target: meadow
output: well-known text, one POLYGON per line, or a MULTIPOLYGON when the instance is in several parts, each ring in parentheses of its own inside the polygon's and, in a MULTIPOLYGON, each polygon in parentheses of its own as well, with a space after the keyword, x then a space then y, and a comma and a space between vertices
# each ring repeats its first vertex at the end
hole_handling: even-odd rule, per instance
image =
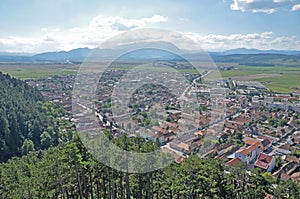
MULTIPOLYGON (((235 80, 254 81, 258 81, 262 83, 271 90, 275 92, 288 93, 292 92, 291 88, 296 87, 300 88, 300 67, 294 66, 250 66, 238 65, 234 64, 234 70, 220 71, 213 70, 206 78, 210 80, 214 80, 222 78, 225 79, 231 78, 235 80)), ((7 73, 14 77, 25 80, 26 79, 33 79, 57 75, 67 75, 76 74, 79 68, 79 65, 61 64, 0 64, 0 72, 7 73)), ((123 63, 114 67, 111 69, 118 70, 129 70, 133 67, 123 63)), ((181 69, 180 72, 183 73, 197 73, 202 72, 205 70, 196 71, 192 69, 181 69)), ((170 69, 162 67, 163 68, 157 68, 154 70, 161 72, 166 72, 170 69)), ((145 70, 151 70, 154 68, 151 66, 145 66, 145 70)), ((141 63, 136 63, 137 66, 141 63)))
POLYGON ((258 81, 262 83, 271 90, 275 92, 288 93, 292 93, 292 87, 296 87, 300 88, 300 67, 290 66, 284 67, 286 66, 235 66, 234 70, 216 72, 216 71, 212 72, 207 78, 211 80, 217 79, 220 73, 223 79, 231 78, 236 80, 253 81, 258 81))
POLYGON ((58 75, 67 75, 76 74, 79 66, 60 64, 56 65, 52 64, 6 64, 0 64, 0 71, 3 73, 7 73, 16 78, 24 80, 29 79, 33 79, 51 76, 58 75))

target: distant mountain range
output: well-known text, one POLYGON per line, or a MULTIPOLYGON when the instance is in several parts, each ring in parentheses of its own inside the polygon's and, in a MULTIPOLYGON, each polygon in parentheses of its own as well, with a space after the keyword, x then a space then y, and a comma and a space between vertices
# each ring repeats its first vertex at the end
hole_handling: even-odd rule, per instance
POLYGON ((0 52, 0 56, 31 56, 35 54, 36 53, 29 53, 15 52, 0 52))
MULTIPOLYGON (((196 60, 203 56, 203 52, 181 50, 172 44, 167 42, 151 42, 149 43, 144 43, 124 45, 114 49, 99 49, 79 48, 68 51, 48 52, 32 55, 33 54, 15 53, 0 53, 0 62, 13 63, 11 62, 20 63, 73 63, 81 63, 88 55, 90 60, 97 59, 114 59, 123 52, 129 52, 122 55, 120 59, 131 60, 175 60, 182 59, 176 55, 177 53, 184 54, 185 57, 189 59, 196 60), (173 53, 168 52, 160 49, 170 49, 173 53), (131 51, 131 49, 141 49, 139 50, 131 51)), ((300 51, 270 50, 263 50, 253 49, 240 48, 219 52, 207 52, 215 62, 235 63, 253 65, 272 65, 276 63, 280 63, 287 62, 291 63, 300 62, 300 51)))
POLYGON ((78 48, 68 51, 51 52, 47 52, 34 55, 31 57, 34 61, 39 62, 65 62, 70 61, 77 62, 81 62, 88 56, 91 51, 91 49, 87 48, 78 48))
POLYGON ((300 51, 296 51, 278 50, 262 50, 254 49, 240 48, 236 48, 238 49, 225 50, 227 51, 219 52, 214 52, 211 54, 220 55, 225 55, 242 54, 273 54, 290 55, 300 55, 300 51))

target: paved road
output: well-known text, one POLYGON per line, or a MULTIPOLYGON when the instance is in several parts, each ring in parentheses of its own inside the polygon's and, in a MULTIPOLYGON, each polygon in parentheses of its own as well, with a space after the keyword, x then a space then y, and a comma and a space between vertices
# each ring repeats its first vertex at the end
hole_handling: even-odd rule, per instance
POLYGON ((190 90, 193 85, 193 84, 197 84, 196 82, 197 80, 206 76, 210 73, 212 72, 210 71, 202 73, 200 77, 194 79, 192 84, 189 85, 184 91, 179 98, 180 99, 187 101, 187 98, 185 97, 186 93, 190 90))

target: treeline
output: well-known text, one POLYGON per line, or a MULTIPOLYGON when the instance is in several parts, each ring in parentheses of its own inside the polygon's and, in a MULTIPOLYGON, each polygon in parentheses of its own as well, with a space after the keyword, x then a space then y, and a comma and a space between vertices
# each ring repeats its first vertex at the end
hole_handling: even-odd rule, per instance
MULTIPOLYGON (((72 142, 42 151, 31 152, 27 155, 20 158, 14 158, 5 163, 0 164, 0 198, 62 198, 67 199, 71 198, 110 199, 130 199, 134 198, 139 199, 177 199, 192 198, 196 199, 203 198, 226 198, 255 199, 264 198, 266 193, 270 193, 280 198, 298 199, 300 194, 298 185, 290 180, 286 181, 282 181, 273 178, 271 174, 267 173, 263 173, 258 170, 245 169, 243 165, 234 169, 224 166, 219 160, 210 158, 202 159, 198 156, 194 155, 186 159, 183 163, 179 164, 175 163, 163 169, 153 172, 141 174, 133 174, 120 172, 112 169, 94 160, 91 156, 85 149, 79 139, 75 138, 72 142)), ((126 140, 133 150, 137 150, 140 146, 146 149, 153 150, 154 143, 150 143, 138 138, 132 138, 122 137, 115 140, 116 144, 122 143, 126 140)))
POLYGON ((5 161, 12 157, 26 154, 30 151, 49 148, 48 147, 57 145, 59 141, 59 127, 60 129, 59 119, 64 113, 63 109, 56 106, 49 102, 46 102, 40 92, 36 89, 31 87, 22 81, 11 77, 0 72, 0 162, 5 161))

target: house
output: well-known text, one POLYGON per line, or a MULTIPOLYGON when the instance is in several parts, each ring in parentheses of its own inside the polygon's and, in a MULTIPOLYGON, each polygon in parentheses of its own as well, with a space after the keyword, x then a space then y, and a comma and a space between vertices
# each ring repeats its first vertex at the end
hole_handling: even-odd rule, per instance
POLYGON ((162 128, 157 126, 153 126, 152 129, 153 131, 154 129, 154 132, 165 134, 169 133, 168 132, 168 131, 162 128))
POLYGON ((300 131, 296 131, 296 133, 295 131, 292 137, 295 144, 300 146, 300 131))
POLYGON ((180 141, 181 140, 172 140, 174 141, 170 142, 170 148, 174 149, 181 152, 185 154, 190 154, 191 152, 190 146, 189 145, 185 143, 180 141))
POLYGON ((291 146, 288 144, 283 144, 285 145, 280 145, 282 146, 278 147, 278 152, 286 155, 289 154, 290 154, 296 150, 296 148, 292 146, 291 146))
POLYGON ((220 145, 222 144, 216 144, 216 146, 214 147, 216 150, 218 156, 222 156, 223 155, 231 152, 236 149, 236 146, 231 142, 228 143, 220 145))
POLYGON ((284 160, 288 162, 294 162, 300 164, 300 158, 294 157, 296 156, 286 155, 284 160))
POLYGON ((184 161, 184 156, 180 155, 174 151, 166 147, 162 147, 162 151, 169 154, 174 157, 174 159, 176 163, 180 163, 184 161))
POLYGON ((272 172, 275 167, 276 163, 276 158, 273 156, 268 155, 263 153, 260 153, 260 154, 254 165, 254 166, 262 169, 268 172, 272 172))
POLYGON ((242 161, 238 158, 234 158, 225 163, 226 166, 236 166, 240 164, 241 162, 242 161))
POLYGON ((225 120, 224 125, 226 127, 230 129, 238 130, 242 130, 242 127, 246 124, 243 122, 236 121, 230 120, 225 120))
POLYGON ((291 172, 294 174, 289 173, 291 174, 286 173, 282 173, 280 177, 281 177, 282 180, 286 180, 290 179, 297 183, 299 183, 300 181, 300 172, 294 172, 296 173, 291 172))
POLYGON ((282 178, 283 177, 286 175, 288 175, 296 170, 299 165, 298 163, 294 162, 289 162, 285 164, 279 169, 279 170, 272 174, 273 176, 278 177, 278 176, 282 178))
POLYGON ((247 147, 248 148, 242 148, 235 153, 235 157, 240 159, 243 162, 249 163, 254 162, 261 151, 261 143, 259 142, 254 142, 256 143, 252 145, 247 147))
POLYGON ((266 150, 272 146, 272 144, 274 141, 271 137, 265 136, 258 136, 257 139, 260 140, 263 146, 263 150, 266 150))
POLYGON ((247 106, 248 104, 248 100, 247 96, 243 95, 241 97, 240 96, 238 100, 239 102, 243 108, 247 106))
POLYGON ((245 137, 243 140, 246 146, 247 147, 252 145, 256 143, 257 142, 259 141, 255 139, 250 137, 245 137))
POLYGON ((300 183, 300 172, 296 172, 292 174, 291 177, 292 180, 298 183, 300 183))

